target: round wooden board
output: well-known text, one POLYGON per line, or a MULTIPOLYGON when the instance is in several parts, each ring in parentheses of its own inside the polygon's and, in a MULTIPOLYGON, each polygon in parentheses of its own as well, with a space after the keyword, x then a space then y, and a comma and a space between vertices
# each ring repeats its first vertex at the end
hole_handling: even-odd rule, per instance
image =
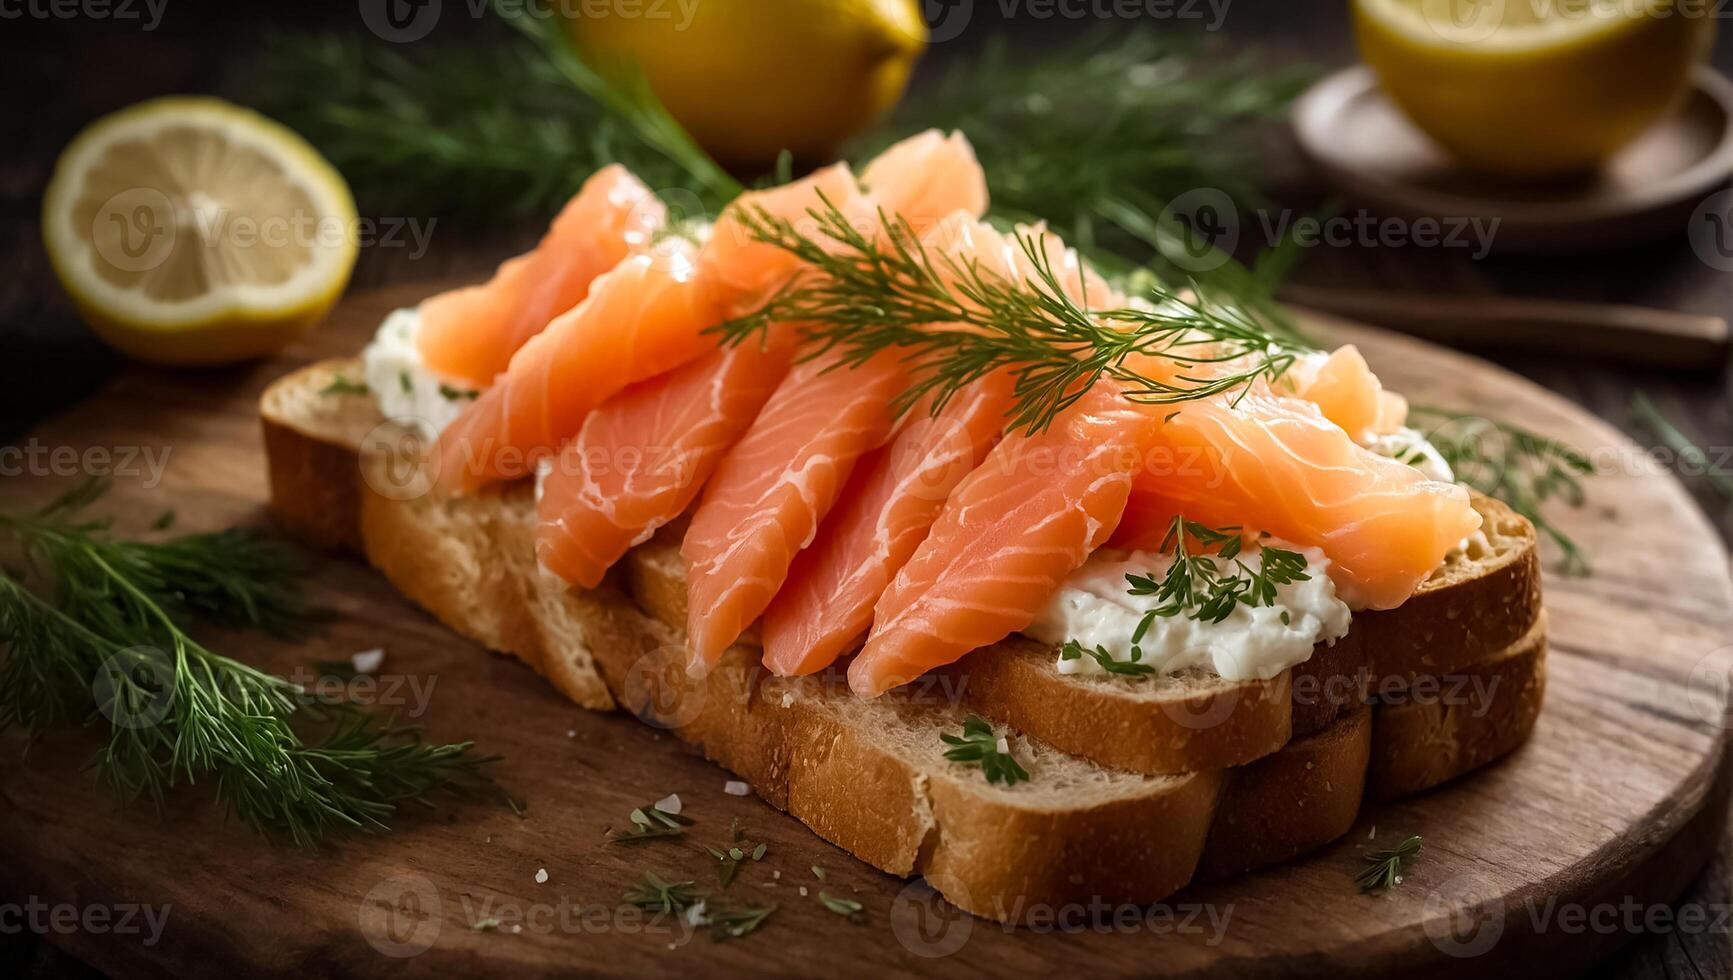
MULTIPOLYGON (((1389 385, 1421 401, 1479 411, 1562 438, 1591 452, 1603 471, 1589 485, 1589 505, 1558 516, 1596 562, 1593 578, 1547 578, 1552 640, 1546 707, 1531 742, 1500 765, 1418 798, 1368 809, 1348 837, 1316 855, 1268 871, 1186 890, 1153 911, 1078 910, 1066 927, 1014 930, 931 907, 926 891, 865 867, 758 800, 724 794, 725 772, 624 714, 592 714, 567 703, 518 662, 485 654, 434 623, 358 562, 321 560, 313 589, 339 616, 311 641, 296 645, 232 635, 215 644, 283 673, 376 646, 388 650, 374 698, 424 722, 432 738, 471 739, 503 757, 498 776, 529 803, 526 816, 475 803, 408 820, 389 836, 346 840, 316 852, 267 845, 216 813, 199 787, 176 792, 158 820, 146 809, 123 810, 78 772, 95 743, 75 733, 48 737, 23 760, 15 733, 0 743, 0 896, 71 908, 169 907, 155 941, 141 918, 51 928, 52 941, 117 975, 207 973, 409 975, 744 972, 977 973, 1374 974, 1516 969, 1562 972, 1603 957, 1653 905, 1675 897, 1711 854, 1725 818, 1720 688, 1733 664, 1733 586, 1719 541, 1679 486, 1626 439, 1566 402, 1490 365, 1410 339, 1329 321, 1330 336, 1358 343, 1389 385), (743 869, 729 897, 780 905, 761 932, 730 943, 619 908, 621 893, 646 872, 713 883, 715 866, 699 845, 725 842, 733 821, 770 851, 743 869), (603 842, 632 809, 677 791, 695 822, 686 841, 627 848, 603 842), (1350 881, 1363 853, 1409 834, 1423 835, 1426 849, 1401 886, 1381 896, 1359 895, 1350 881), (820 889, 860 900, 865 919, 850 923, 819 904, 820 889)), ((25 449, 107 447, 117 469, 125 452, 168 453, 160 486, 138 454, 105 506, 133 531, 174 507, 184 530, 262 522, 266 487, 254 400, 268 382, 305 361, 357 351, 385 312, 434 290, 425 284, 353 296, 319 333, 276 362, 218 375, 138 371, 34 434, 25 449)), ((5 481, 0 506, 43 500, 72 483, 70 476, 5 481)))

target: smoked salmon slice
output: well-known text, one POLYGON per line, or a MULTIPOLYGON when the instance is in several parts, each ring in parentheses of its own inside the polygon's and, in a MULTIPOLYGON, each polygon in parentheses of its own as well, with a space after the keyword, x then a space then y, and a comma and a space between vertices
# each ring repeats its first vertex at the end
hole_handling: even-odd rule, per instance
POLYGON ((698 277, 696 247, 677 236, 627 260, 597 279, 585 300, 553 321, 515 354, 505 372, 444 431, 437 446, 438 484, 444 488, 468 490, 491 481, 524 477, 578 430, 589 411, 627 385, 661 374, 714 350, 716 341, 702 332, 721 318, 715 296, 698 277))
POLYGON ((792 331, 774 328, 763 343, 752 341, 714 352, 667 375, 629 387, 592 413, 544 480, 538 505, 537 553, 542 565, 569 583, 592 589, 625 553, 689 507, 722 458, 746 430, 787 372, 793 350, 792 331))
POLYGON ((859 178, 867 194, 894 212, 918 231, 932 226, 948 215, 960 210, 978 219, 988 210, 988 190, 984 173, 967 138, 959 131, 947 136, 935 129, 913 135, 885 149, 864 167, 859 178))
POLYGON ((850 686, 859 696, 874 697, 1028 626, 1049 596, 1114 530, 1121 518, 1144 447, 1159 418, 1126 401, 1115 384, 1100 381, 1038 433, 1012 432, 956 487, 928 535, 877 602, 872 632, 848 671, 850 686))
POLYGON ((552 222, 548 231, 535 250, 505 261, 488 282, 445 292, 422 301, 416 343, 425 365, 435 373, 479 389, 489 387, 521 346, 558 316, 584 300, 595 278, 619 264, 627 255, 645 249, 665 222, 666 209, 653 193, 624 167, 613 163, 590 177, 552 222))
POLYGON ((919 405, 891 443, 863 459, 836 509, 827 517, 814 544, 796 557, 784 586, 763 614, 762 631, 765 665, 784 677, 822 670, 862 638, 872 623, 873 605, 926 536, 953 488, 975 469, 1000 434, 1013 393, 1011 375, 1002 371, 976 381, 952 398, 936 417, 919 405))
POLYGON ((694 672, 703 673, 758 618, 782 586, 795 554, 810 544, 860 456, 885 442, 894 421, 888 405, 909 383, 897 349, 889 349, 856 368, 846 368, 834 353, 795 365, 743 437, 719 465, 698 506, 681 547, 688 564, 689 644, 694 672))
POLYGON ((1239 526, 1276 535, 1294 544, 1319 547, 1330 559, 1339 595, 1353 607, 1384 609, 1400 605, 1460 541, 1477 530, 1480 520, 1464 487, 1427 479, 1418 469, 1362 448, 1310 401, 1255 390, 1234 401, 1218 397, 1148 409, 1166 416, 1153 435, 1148 464, 1137 478, 1131 511, 1114 543, 1128 548, 1157 549, 1174 513, 1216 527, 1239 526))

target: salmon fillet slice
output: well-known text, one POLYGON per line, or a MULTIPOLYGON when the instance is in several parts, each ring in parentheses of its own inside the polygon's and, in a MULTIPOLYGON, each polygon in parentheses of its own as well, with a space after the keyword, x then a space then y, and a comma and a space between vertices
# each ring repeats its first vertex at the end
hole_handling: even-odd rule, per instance
POLYGON ((569 583, 592 589, 625 553, 689 507, 722 459, 751 424, 788 370, 793 349, 792 330, 778 327, 762 343, 752 342, 716 351, 671 373, 630 387, 589 415, 576 438, 563 448, 554 467, 543 482, 538 503, 537 554, 543 565, 569 583))
POLYGON ((1000 434, 1013 393, 1011 375, 1000 371, 971 384, 952 399, 936 417, 920 405, 891 443, 863 459, 836 509, 826 519, 813 545, 796 556, 786 583, 762 616, 764 664, 779 676, 809 674, 828 666, 863 637, 872 623, 874 603, 924 539, 953 489, 978 466, 1000 434))
POLYGON ((681 548, 688 563, 689 643, 694 671, 703 673, 762 613, 783 584, 796 553, 810 544, 860 456, 885 442, 894 421, 887 406, 909 383, 898 352, 891 348, 855 368, 843 367, 839 356, 831 353, 794 366, 749 429, 718 467, 697 508, 681 548))
POLYGON ((437 448, 438 486, 467 491, 491 481, 523 478, 577 431, 590 411, 627 385, 666 372, 716 349, 713 340, 702 332, 721 319, 715 296, 697 274, 695 246, 673 237, 648 252, 630 257, 597 280, 585 301, 557 318, 513 355, 505 373, 444 430, 437 448))
POLYGON ((558 316, 584 300, 594 280, 633 253, 646 248, 665 221, 666 209, 653 193, 624 167, 613 163, 591 176, 555 218, 535 250, 505 261, 488 282, 442 293, 422 301, 416 345, 427 368, 479 390, 491 385, 519 348, 558 316))
POLYGON ((1153 436, 1147 464, 1137 478, 1130 512, 1114 542, 1127 548, 1157 549, 1175 513, 1215 527, 1237 526, 1270 533, 1297 544, 1318 547, 1332 560, 1332 576, 1344 601, 1354 606, 1384 609, 1401 605, 1461 540, 1476 531, 1481 523, 1464 487, 1430 480, 1414 467, 1361 448, 1313 402, 1254 390, 1235 402, 1218 397, 1149 409, 1169 413, 1153 436))
POLYGON ((871 634, 847 672, 852 690, 872 698, 1028 626, 1049 596, 1114 530, 1120 520, 1144 446, 1159 419, 1126 401, 1113 383, 1098 382, 1040 433, 1014 432, 1001 441, 952 493, 931 531, 877 602, 871 634))

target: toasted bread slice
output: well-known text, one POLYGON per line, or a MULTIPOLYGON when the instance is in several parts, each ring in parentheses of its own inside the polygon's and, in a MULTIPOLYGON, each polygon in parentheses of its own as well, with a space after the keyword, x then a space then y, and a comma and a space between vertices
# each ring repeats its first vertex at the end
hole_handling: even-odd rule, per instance
MULTIPOLYGON (((1245 764, 1275 752, 1294 738, 1319 731, 1362 702, 1372 686, 1406 685, 1432 664, 1468 665, 1493 657, 1525 634, 1541 614, 1538 575, 1533 572, 1535 540, 1531 524, 1494 499, 1477 496, 1475 503, 1488 529, 1487 542, 1458 553, 1422 585, 1410 615, 1381 614, 1363 629, 1368 613, 1357 614, 1348 635, 1333 644, 1320 644, 1307 662, 1268 680, 1235 683, 1197 669, 1159 679, 1060 674, 1052 647, 1016 636, 974 653, 947 670, 952 685, 973 709, 1063 750, 1111 767, 1152 774, 1210 770, 1245 764), (1456 647, 1422 655, 1409 635, 1393 636, 1402 627, 1456 647), (1464 623, 1463 617, 1504 614, 1522 626, 1464 623)), ((643 607, 671 626, 686 623, 685 569, 675 527, 627 556, 629 589, 643 607)))
POLYGON ((1506 756, 1526 740, 1539 717, 1545 691, 1546 619, 1538 616, 1527 633, 1496 656, 1434 675, 1425 675, 1402 687, 1393 682, 1373 696, 1374 747, 1367 778, 1367 799, 1385 800, 1430 789, 1506 756))

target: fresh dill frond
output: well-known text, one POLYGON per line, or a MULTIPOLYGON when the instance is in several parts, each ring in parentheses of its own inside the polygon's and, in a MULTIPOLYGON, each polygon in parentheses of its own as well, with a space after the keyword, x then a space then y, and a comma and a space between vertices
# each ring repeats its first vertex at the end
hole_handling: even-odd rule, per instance
POLYGON ((1729 500, 1733 500, 1733 474, 1711 461, 1707 452, 1696 444, 1672 423, 1644 393, 1639 391, 1633 397, 1631 409, 1633 417, 1637 424, 1651 433, 1676 455, 1679 465, 1675 468, 1684 474, 1703 477, 1710 487, 1729 500))
POLYGON ((851 159, 862 159, 909 133, 931 128, 962 131, 970 140, 988 178, 995 215, 1016 222, 1045 217, 1081 248, 1121 249, 1129 243, 1100 212, 1101 203, 1129 188, 1140 188, 1157 199, 1170 199, 1196 188, 1218 188, 1241 203, 1258 200, 1258 153, 1252 123, 1277 119, 1316 74, 1310 67, 1272 67, 1267 54, 1255 51, 1232 53, 1157 29, 1127 29, 1121 24, 1087 33, 1068 44, 1025 50, 1003 37, 992 38, 976 53, 947 59, 947 71, 904 101, 885 124, 852 146, 851 159))
POLYGON ((1562 570, 1567 574, 1587 575, 1592 571, 1590 560, 1573 539, 1546 516, 1546 507, 1555 500, 1580 508, 1586 498, 1580 481, 1594 472, 1592 461, 1581 450, 1524 428, 1471 413, 1417 404, 1409 406, 1410 424, 1421 430, 1442 456, 1459 482, 1507 504, 1553 541, 1562 553, 1562 570))
POLYGON ((160 802, 175 785, 210 778, 222 808, 259 832, 311 847, 339 830, 383 831, 402 805, 445 791, 468 795, 492 787, 484 768, 494 760, 475 754, 470 744, 425 745, 417 733, 341 707, 318 710, 302 687, 210 650, 187 634, 179 618, 189 612, 233 625, 289 630, 302 609, 290 578, 294 565, 265 541, 236 532, 188 536, 161 543, 118 541, 109 536, 107 522, 83 517, 81 511, 101 497, 102 484, 83 485, 34 515, 0 515, 0 531, 15 540, 34 573, 52 582, 51 602, 10 574, 0 574, 0 636, 7 653, 0 665, 0 727, 17 726, 33 738, 56 724, 78 721, 105 727, 108 739, 93 763, 100 781, 128 798, 160 802), (306 740, 290 722, 303 720, 320 732, 306 740))
POLYGON ((881 213, 885 242, 867 236, 832 202, 825 199, 808 213, 817 229, 811 234, 760 208, 744 207, 735 213, 749 235, 798 257, 811 270, 754 312, 711 328, 727 343, 741 343, 778 322, 799 323, 812 343, 806 356, 817 357, 836 350, 843 365, 858 365, 887 349, 899 349, 914 379, 894 407, 901 411, 926 398, 936 413, 963 387, 1001 368, 1012 372, 1015 397, 1008 428, 1039 431, 1104 377, 1119 384, 1126 399, 1143 404, 1166 404, 1247 391, 1256 380, 1274 381, 1292 365, 1303 348, 1279 338, 1231 304, 1219 304, 1203 293, 1190 300, 1155 286, 1151 306, 1094 310, 1068 296, 1041 239, 1020 233, 1016 240, 1034 272, 1029 280, 1013 283, 969 259, 930 252, 903 218, 881 213), (1172 381, 1149 377, 1133 367, 1137 356, 1157 356, 1179 366, 1172 381), (1220 366, 1219 372, 1185 373, 1201 366, 1220 366))
POLYGON ((1215 529, 1176 514, 1161 545, 1163 551, 1173 550, 1173 561, 1160 580, 1151 575, 1127 574, 1128 594, 1135 597, 1153 596, 1159 604, 1145 613, 1132 637, 1133 651, 1157 618, 1184 615, 1203 622, 1218 623, 1226 619, 1240 603, 1250 607, 1274 606, 1279 586, 1309 580, 1307 557, 1300 553, 1267 545, 1260 548, 1258 566, 1254 571, 1240 556, 1245 546, 1239 528, 1215 529), (1192 552, 1191 540, 1204 547, 1203 553, 1192 552))
POLYGON ((636 77, 622 70, 611 85, 572 52, 560 19, 515 3, 495 4, 497 19, 517 32, 500 43, 395 45, 350 34, 273 37, 253 70, 247 102, 304 135, 343 173, 369 212, 437 216, 494 224, 555 213, 593 172, 610 163, 623 163, 651 188, 688 190, 713 209, 738 193, 739 185, 696 147, 636 77))
POLYGON ((951 747, 943 753, 947 760, 967 764, 979 764, 989 784, 1003 783, 1008 787, 1030 779, 1029 774, 1008 751, 1002 751, 998 745, 999 740, 989 722, 977 715, 972 715, 964 720, 962 736, 942 732, 941 740, 951 747))
POLYGON ((1383 891, 1402 883, 1404 870, 1421 854, 1422 838, 1416 835, 1407 837, 1392 848, 1378 850, 1364 855, 1365 866, 1354 878, 1362 892, 1383 891))

